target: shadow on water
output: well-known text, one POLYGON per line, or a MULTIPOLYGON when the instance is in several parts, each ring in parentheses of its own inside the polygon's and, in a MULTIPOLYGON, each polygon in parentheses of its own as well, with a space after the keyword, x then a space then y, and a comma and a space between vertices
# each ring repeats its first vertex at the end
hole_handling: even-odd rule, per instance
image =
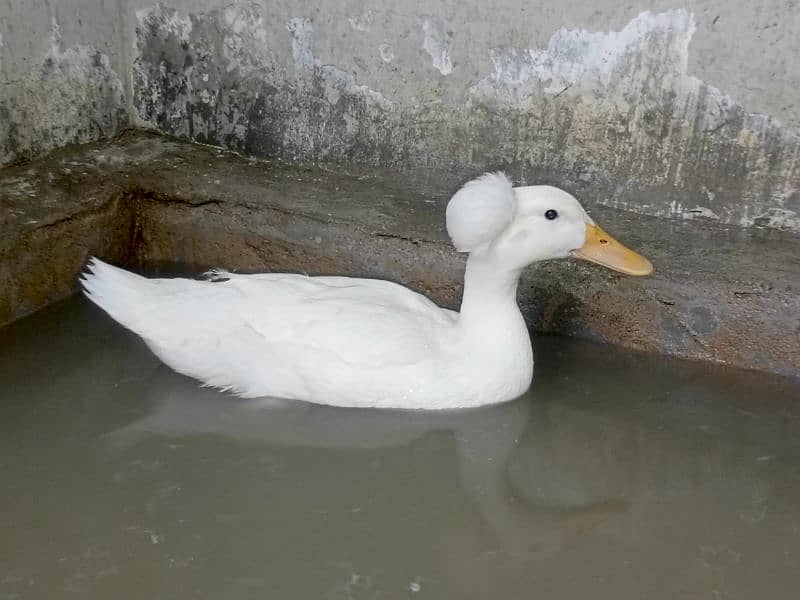
POLYGON ((0 597, 395 598, 414 596, 469 598, 794 598, 800 579, 800 390, 792 381, 625 353, 605 347, 553 338, 538 339, 535 387, 516 402, 479 410, 433 413, 339 409, 289 402, 239 400, 199 386, 161 366, 140 343, 81 301, 72 300, 0 332, 0 471, 7 491, 0 499, 0 597))

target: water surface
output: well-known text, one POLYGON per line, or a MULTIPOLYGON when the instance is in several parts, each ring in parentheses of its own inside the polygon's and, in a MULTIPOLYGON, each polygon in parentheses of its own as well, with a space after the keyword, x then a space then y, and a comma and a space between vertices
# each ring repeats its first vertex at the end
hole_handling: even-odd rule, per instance
POLYGON ((238 400, 196 385, 159 364, 142 343, 85 302, 75 298, 0 331, 0 598, 175 598, 376 599, 381 598, 540 599, 800 598, 800 385, 787 380, 626 353, 596 345, 552 338, 538 339, 535 385, 526 397, 499 407, 454 413, 381 412, 238 400))

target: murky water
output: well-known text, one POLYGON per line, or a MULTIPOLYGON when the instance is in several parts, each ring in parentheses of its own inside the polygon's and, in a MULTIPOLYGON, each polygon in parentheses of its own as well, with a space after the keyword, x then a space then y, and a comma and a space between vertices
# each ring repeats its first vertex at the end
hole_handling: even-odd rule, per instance
POLYGON ((794 598, 800 597, 800 385, 788 381, 622 353, 598 346, 554 339, 538 340, 536 382, 529 396, 503 406, 460 413, 422 414, 334 409, 291 403, 244 402, 204 389, 161 366, 139 341, 84 302, 73 299, 0 332, 0 598, 252 598, 297 599, 454 598, 463 599, 794 598))

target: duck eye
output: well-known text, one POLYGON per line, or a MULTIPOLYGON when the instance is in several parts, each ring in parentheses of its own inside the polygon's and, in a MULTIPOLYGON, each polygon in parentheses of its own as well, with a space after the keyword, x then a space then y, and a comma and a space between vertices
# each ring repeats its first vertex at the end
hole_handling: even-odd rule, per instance
POLYGON ((544 217, 548 220, 553 220, 557 218, 558 217, 558 213, 555 209, 550 209, 546 211, 544 217))

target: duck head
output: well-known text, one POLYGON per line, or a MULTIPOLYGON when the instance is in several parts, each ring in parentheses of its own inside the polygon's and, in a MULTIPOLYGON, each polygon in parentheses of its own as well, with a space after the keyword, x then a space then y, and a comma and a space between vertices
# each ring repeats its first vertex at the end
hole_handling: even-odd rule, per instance
POLYGON ((492 258, 514 270, 520 270, 532 263, 550 259, 573 257, 596 263, 625 274, 637 276, 649 275, 653 270, 652 264, 645 258, 621 244, 597 225, 573 196, 562 190, 549 186, 530 186, 514 188, 504 173, 490 173, 467 183, 449 201, 446 212, 447 230, 457 250, 492 258))

